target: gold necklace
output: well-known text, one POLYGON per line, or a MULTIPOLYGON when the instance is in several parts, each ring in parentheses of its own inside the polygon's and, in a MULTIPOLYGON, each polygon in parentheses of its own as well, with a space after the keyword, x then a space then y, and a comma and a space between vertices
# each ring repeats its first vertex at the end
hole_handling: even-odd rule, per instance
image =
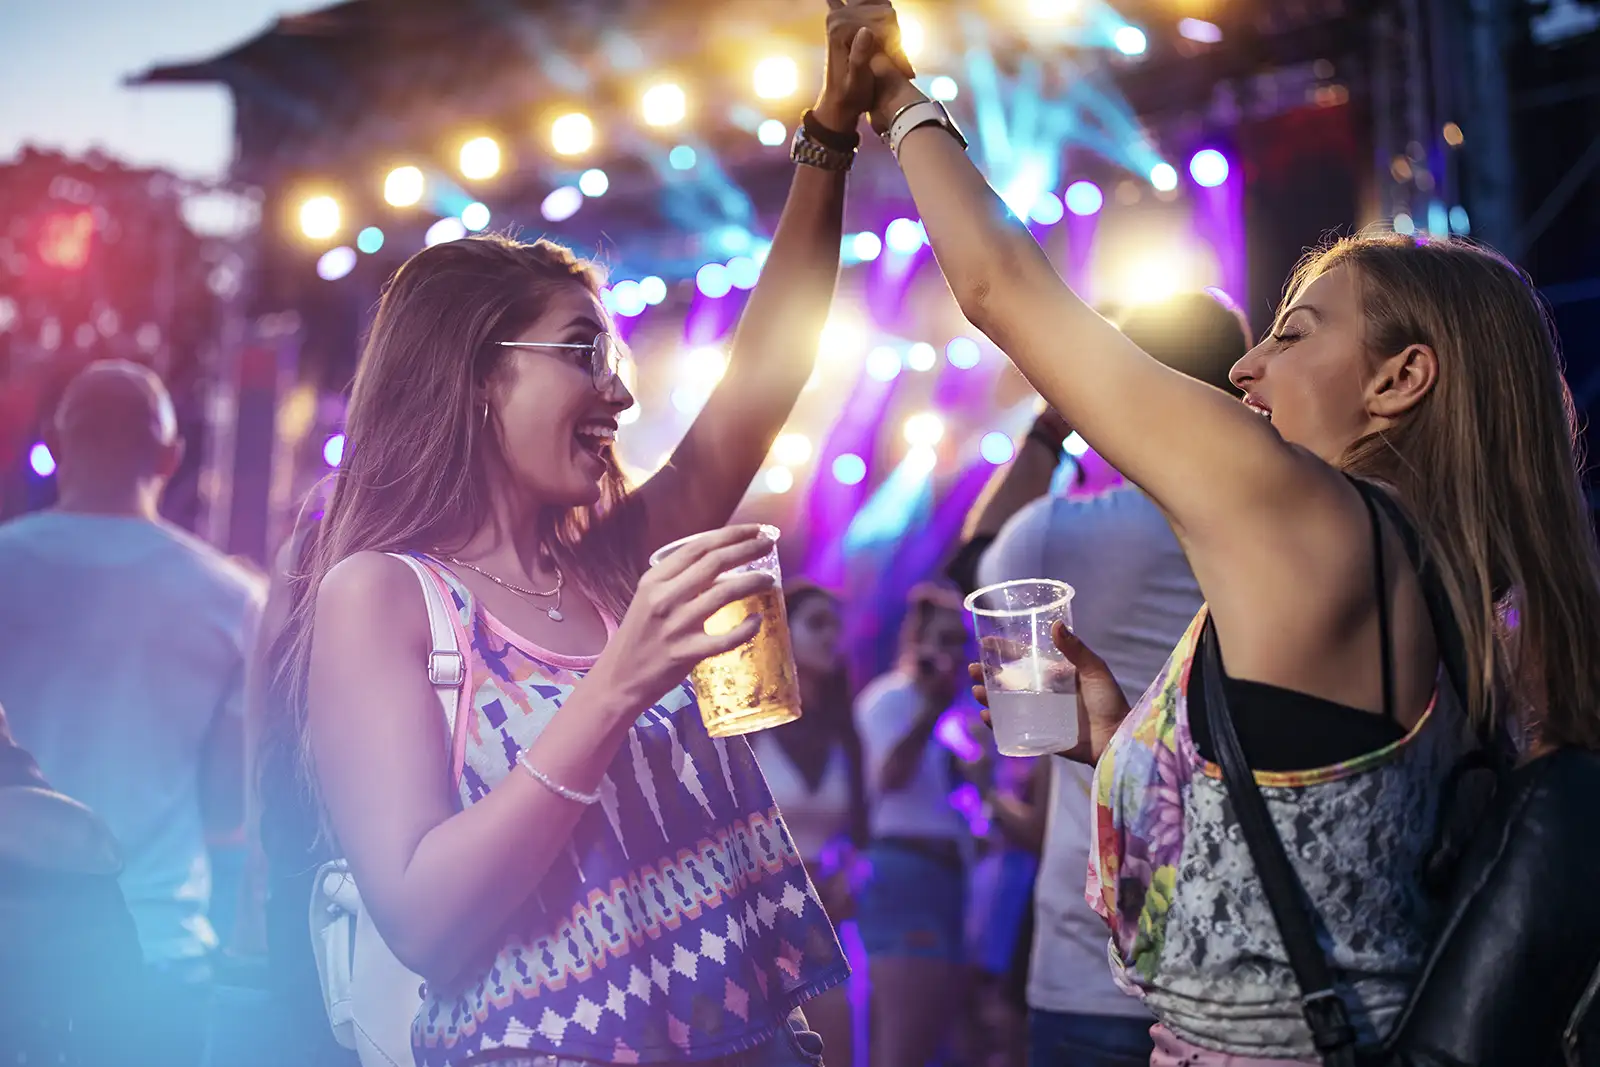
POLYGON ((499 577, 480 567, 452 556, 447 556, 447 561, 475 572, 502 587, 526 598, 542 598, 555 597, 555 604, 543 610, 553 622, 562 622, 564 618, 561 608, 564 578, 559 566, 555 566, 555 585, 551 590, 541 591, 520 586, 499 577))

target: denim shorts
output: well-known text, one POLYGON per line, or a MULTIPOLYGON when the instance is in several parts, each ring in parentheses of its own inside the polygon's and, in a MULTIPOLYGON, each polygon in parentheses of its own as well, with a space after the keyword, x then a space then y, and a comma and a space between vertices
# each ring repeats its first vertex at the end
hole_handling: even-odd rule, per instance
MULTIPOLYGON (((697 1067, 823 1067, 823 1043, 820 1036, 810 1029, 802 1009, 797 1007, 787 1017, 786 1024, 772 1040, 744 1052, 710 1061, 700 1061, 697 1067)), ((470 1061, 483 1067, 596 1067, 591 1062, 546 1055, 523 1055, 505 1057, 481 1058, 470 1061)))
POLYGON ((960 964, 964 957, 964 918, 966 882, 964 869, 894 841, 875 841, 864 851, 869 870, 859 893, 856 918, 868 957, 939 959, 960 964))

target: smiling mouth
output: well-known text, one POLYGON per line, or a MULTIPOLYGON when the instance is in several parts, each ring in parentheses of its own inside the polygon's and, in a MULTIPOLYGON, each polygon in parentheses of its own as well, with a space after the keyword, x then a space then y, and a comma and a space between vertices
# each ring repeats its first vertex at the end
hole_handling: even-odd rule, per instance
POLYGON ((1245 406, 1271 423, 1272 418, 1272 414, 1270 409, 1260 402, 1252 397, 1246 396, 1244 399, 1245 406))
POLYGON ((614 442, 618 426, 613 420, 601 420, 590 420, 580 424, 574 431, 574 438, 581 449, 598 458, 603 457, 606 448, 614 442))

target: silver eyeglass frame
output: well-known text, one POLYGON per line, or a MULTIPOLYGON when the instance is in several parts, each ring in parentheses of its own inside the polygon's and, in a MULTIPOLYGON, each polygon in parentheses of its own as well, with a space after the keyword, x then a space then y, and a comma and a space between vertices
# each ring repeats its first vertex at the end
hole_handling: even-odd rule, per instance
POLYGON ((568 343, 501 341, 494 342, 497 346, 514 348, 588 350, 591 381, 597 392, 605 393, 620 376, 621 365, 628 357, 626 345, 606 331, 601 331, 591 343, 568 343), (603 345, 609 356, 603 361, 597 356, 603 345))

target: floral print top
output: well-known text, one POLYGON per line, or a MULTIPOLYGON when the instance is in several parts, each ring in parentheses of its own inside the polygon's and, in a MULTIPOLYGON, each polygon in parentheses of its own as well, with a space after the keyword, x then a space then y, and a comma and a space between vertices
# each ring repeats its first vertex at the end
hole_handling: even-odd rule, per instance
MULTIPOLYGON (((1170 1031, 1195 1045, 1242 1057, 1317 1059, 1299 1004, 1299 991, 1217 768, 1200 756, 1189 729, 1187 686, 1206 616, 1203 608, 1154 682, 1122 724, 1095 769, 1094 830, 1086 898, 1110 926, 1109 959, 1119 986, 1138 995, 1170 1031)), ((1433 700, 1416 726, 1401 740, 1351 761, 1307 771, 1255 774, 1293 865, 1319 914, 1319 937, 1333 967, 1337 985, 1363 1041, 1375 1040, 1388 1030, 1404 1003, 1422 960, 1432 905, 1421 887, 1424 862, 1434 839, 1441 788, 1466 739, 1461 705, 1442 673, 1433 700)))

